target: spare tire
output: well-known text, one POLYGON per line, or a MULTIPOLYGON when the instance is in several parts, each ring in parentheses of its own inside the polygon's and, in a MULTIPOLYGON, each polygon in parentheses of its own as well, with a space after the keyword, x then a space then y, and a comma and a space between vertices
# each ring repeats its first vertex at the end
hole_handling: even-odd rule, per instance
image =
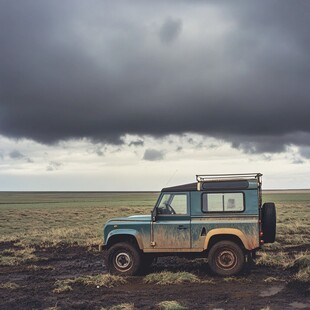
POLYGON ((262 227, 263 237, 264 243, 272 243, 275 241, 276 231, 276 211, 275 204, 271 202, 267 202, 269 203, 264 203, 262 209, 262 227))

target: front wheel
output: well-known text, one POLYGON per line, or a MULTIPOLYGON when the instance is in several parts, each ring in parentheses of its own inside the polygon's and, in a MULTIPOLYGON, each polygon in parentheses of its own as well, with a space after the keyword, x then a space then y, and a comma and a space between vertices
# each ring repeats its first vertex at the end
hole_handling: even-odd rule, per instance
POLYGON ((245 257, 243 252, 239 245, 231 241, 220 241, 213 245, 209 252, 208 257, 208 261, 210 269, 216 274, 222 276, 232 276, 237 274, 241 271, 244 266, 245 262, 245 257))
POLYGON ((124 243, 118 243, 114 245, 108 250, 106 260, 107 267, 108 271, 112 274, 131 276, 137 274, 140 267, 141 260, 141 256, 138 250, 132 245, 128 243, 122 242, 124 243))

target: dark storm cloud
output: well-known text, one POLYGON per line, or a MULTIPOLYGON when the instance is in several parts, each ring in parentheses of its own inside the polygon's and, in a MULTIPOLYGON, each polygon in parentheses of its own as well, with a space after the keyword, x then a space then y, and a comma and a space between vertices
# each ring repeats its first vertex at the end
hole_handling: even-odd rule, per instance
MULTIPOLYGON (((303 146, 309 144, 310 134, 297 132, 294 132, 290 134, 266 135, 257 135, 254 137, 243 135, 234 136, 230 135, 229 138, 232 147, 243 150, 246 153, 252 154, 257 153, 275 153, 286 152, 287 148, 293 145, 298 145, 303 146)), ((302 152, 302 150, 307 149, 302 147, 300 149, 300 155, 302 152)))
POLYGON ((128 134, 162 136, 188 132, 199 133, 220 138, 247 152, 282 152, 289 144, 310 145, 310 103, 310 72, 309 1, 265 1, 124 1, 33 1, 9 0, 0 2, 0 36, 1 48, 0 71, 0 134, 15 138, 25 137, 47 144, 63 140, 87 137, 97 142, 123 143, 122 136, 128 134))

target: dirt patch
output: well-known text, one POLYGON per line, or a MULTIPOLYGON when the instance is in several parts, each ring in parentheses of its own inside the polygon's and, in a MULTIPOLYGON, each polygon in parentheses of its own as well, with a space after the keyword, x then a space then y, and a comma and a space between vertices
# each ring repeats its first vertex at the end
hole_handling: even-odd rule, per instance
MULTIPOLYGON (((166 270, 171 272, 186 271, 196 274, 204 283, 199 283, 172 285, 163 285, 145 284, 142 276, 128 278, 128 282, 117 287, 110 288, 87 285, 76 283, 72 285, 72 290, 61 293, 54 293, 55 283, 58 280, 101 274, 106 272, 102 258, 102 254, 95 249, 77 246, 68 246, 64 245, 58 247, 36 248, 35 254, 41 260, 21 264, 16 266, 0 266, 0 283, 14 283, 18 286, 14 290, 9 288, 0 288, 0 309, 43 309, 56 306, 61 309, 99 309, 123 303, 133 303, 137 309, 157 309, 156 305, 163 301, 174 300, 191 309, 260 309, 268 306, 272 309, 294 309, 297 304, 299 308, 307 307, 310 303, 307 288, 299 283, 290 282, 291 272, 278 269, 259 266, 254 266, 245 270, 243 274, 235 278, 224 278, 212 277, 205 261, 201 260, 192 261, 176 258, 160 258, 149 272, 162 271, 166 270), (267 278, 277 280, 270 282, 265 282, 267 278), (209 279, 213 279, 212 283, 207 283, 209 279), (272 294, 265 294, 271 290, 272 294), (274 287, 282 289, 275 290, 274 287)), ((0 250, 14 248, 13 243, 0 243, 0 250)))

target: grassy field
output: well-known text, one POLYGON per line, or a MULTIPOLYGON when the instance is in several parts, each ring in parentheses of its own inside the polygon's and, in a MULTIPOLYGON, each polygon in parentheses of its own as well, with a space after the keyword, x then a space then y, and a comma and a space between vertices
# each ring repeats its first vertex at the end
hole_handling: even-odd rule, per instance
MULTIPOLYGON (((119 216, 126 216, 134 214, 146 214, 150 212, 156 201, 158 193, 144 192, 83 192, 52 192, 48 193, 36 192, 1 192, 0 197, 0 210, 1 214, 0 231, 0 242, 13 241, 26 249, 20 253, 12 253, 16 261, 33 256, 34 249, 32 247, 36 245, 45 246, 53 246, 61 244, 74 244, 86 246, 95 246, 102 242, 102 235, 103 225, 108 218, 119 216)), ((309 213, 310 209, 310 191, 294 192, 264 192, 263 201, 272 201, 276 203, 277 209, 277 242, 266 246, 259 263, 271 266, 281 265, 286 268, 299 255, 306 255, 309 259, 310 233, 309 213), (293 247, 301 251, 293 251, 294 257, 290 258, 286 251, 293 247)))
MULTIPOLYGON (((17 240, 23 244, 33 245, 37 244, 44 245, 56 245, 60 243, 76 243, 82 245, 92 245, 99 244, 102 239, 102 230, 104 222, 111 217, 120 216, 127 216, 133 214, 149 214, 156 201, 158 193, 138 193, 80 192, 53 192, 49 193, 33 192, 1 192, 0 197, 0 210, 1 214, 0 231, 0 241, 8 241, 17 240)), ((309 218, 310 204, 310 191, 301 193, 279 192, 268 192, 263 195, 263 200, 276 202, 277 209, 277 241, 273 247, 309 244, 310 240, 309 232, 310 228, 309 218)))
POLYGON ((276 203, 277 211, 277 231, 276 242, 265 245, 260 258, 257 263, 266 266, 283 268, 283 270, 292 269, 296 271, 291 280, 310 284, 310 229, 310 192, 306 191, 294 192, 284 192, 266 193, 263 197, 263 201, 272 201, 276 203))
POLYGON ((43 193, 8 193, 2 192, 0 195, 0 210, 1 214, 0 231, 0 241, 4 241, 19 240, 19 243, 31 245, 37 244, 42 245, 56 245, 60 243, 76 243, 80 245, 92 245, 99 244, 102 240, 102 235, 103 225, 106 220, 112 217, 119 216, 127 216, 131 214, 136 214, 149 213, 156 201, 158 193, 113 193, 91 192, 79 193, 65 192, 43 193))
MULTIPOLYGON (((202 284, 212 286, 212 292, 217 289, 216 283, 231 289, 230 282, 234 283, 236 296, 248 288, 248 282, 256 285, 249 294, 255 294, 261 287, 287 284, 309 292, 310 274, 310 223, 309 219, 310 209, 310 191, 293 191, 263 192, 263 202, 274 201, 277 208, 277 234, 275 243, 266 245, 259 253, 259 257, 256 262, 257 269, 252 276, 223 278, 223 280, 210 278, 199 271, 195 266, 204 266, 198 261, 169 266, 167 270, 159 265, 154 273, 150 273, 140 280, 135 280, 116 277, 112 279, 110 274, 101 275, 101 265, 96 268, 97 245, 102 242, 103 224, 111 217, 150 213, 158 197, 158 193, 134 192, 127 193, 89 192, 15 193, 0 192, 0 245, 3 249, 0 253, 0 267, 7 269, 3 276, 5 280, 0 286, 3 293, 14 291, 24 303, 32 296, 28 294, 22 280, 11 281, 19 272, 34 275, 43 273, 45 281, 39 281, 43 292, 49 290, 48 302, 39 295, 36 300, 42 300, 46 303, 59 300, 66 308, 70 308, 65 300, 74 300, 85 289, 89 294, 93 289, 110 290, 119 285, 138 290, 145 285, 153 285, 152 290, 156 287, 159 296, 163 296, 160 286, 170 285, 182 291, 182 282, 184 287, 202 284), (87 267, 84 274, 78 275, 79 269, 74 267, 85 260, 87 267), (59 266, 59 258, 62 254, 67 259, 59 266), (62 277, 70 265, 71 266, 69 275, 62 277), (46 281, 46 275, 50 275, 50 281, 46 281), (91 273, 92 267, 98 272, 91 273), (12 266, 20 268, 11 270, 12 266), (87 246, 90 251, 84 251, 87 246)), ((167 300, 155 304, 155 309, 186 309, 179 300, 167 300)), ((130 299, 130 303, 123 302, 108 309, 135 309, 133 302, 140 303, 139 297, 130 299)), ((287 291, 295 298, 295 292, 288 289, 278 298, 285 305, 287 291)), ((100 299, 100 295, 96 295, 89 300, 100 299)), ((176 292, 175 296, 185 296, 184 293, 176 292)), ((182 300, 186 304, 192 304, 191 300, 182 300)), ((62 309, 56 306, 49 309, 62 309)), ((85 299, 85 304, 91 302, 85 299)), ((220 288, 218 294, 222 294, 220 288)), ((194 291, 194 297, 198 292, 194 291)), ((307 305, 306 299, 303 305, 307 305)))
POLYGON ((310 235, 309 237, 310 225, 309 219, 310 211, 310 191, 308 192, 303 192, 299 193, 293 192, 268 193, 263 195, 263 201, 270 201, 275 202, 277 209, 277 233, 276 242, 273 244, 268 246, 268 248, 275 248, 295 246, 303 246, 310 245, 310 235))

